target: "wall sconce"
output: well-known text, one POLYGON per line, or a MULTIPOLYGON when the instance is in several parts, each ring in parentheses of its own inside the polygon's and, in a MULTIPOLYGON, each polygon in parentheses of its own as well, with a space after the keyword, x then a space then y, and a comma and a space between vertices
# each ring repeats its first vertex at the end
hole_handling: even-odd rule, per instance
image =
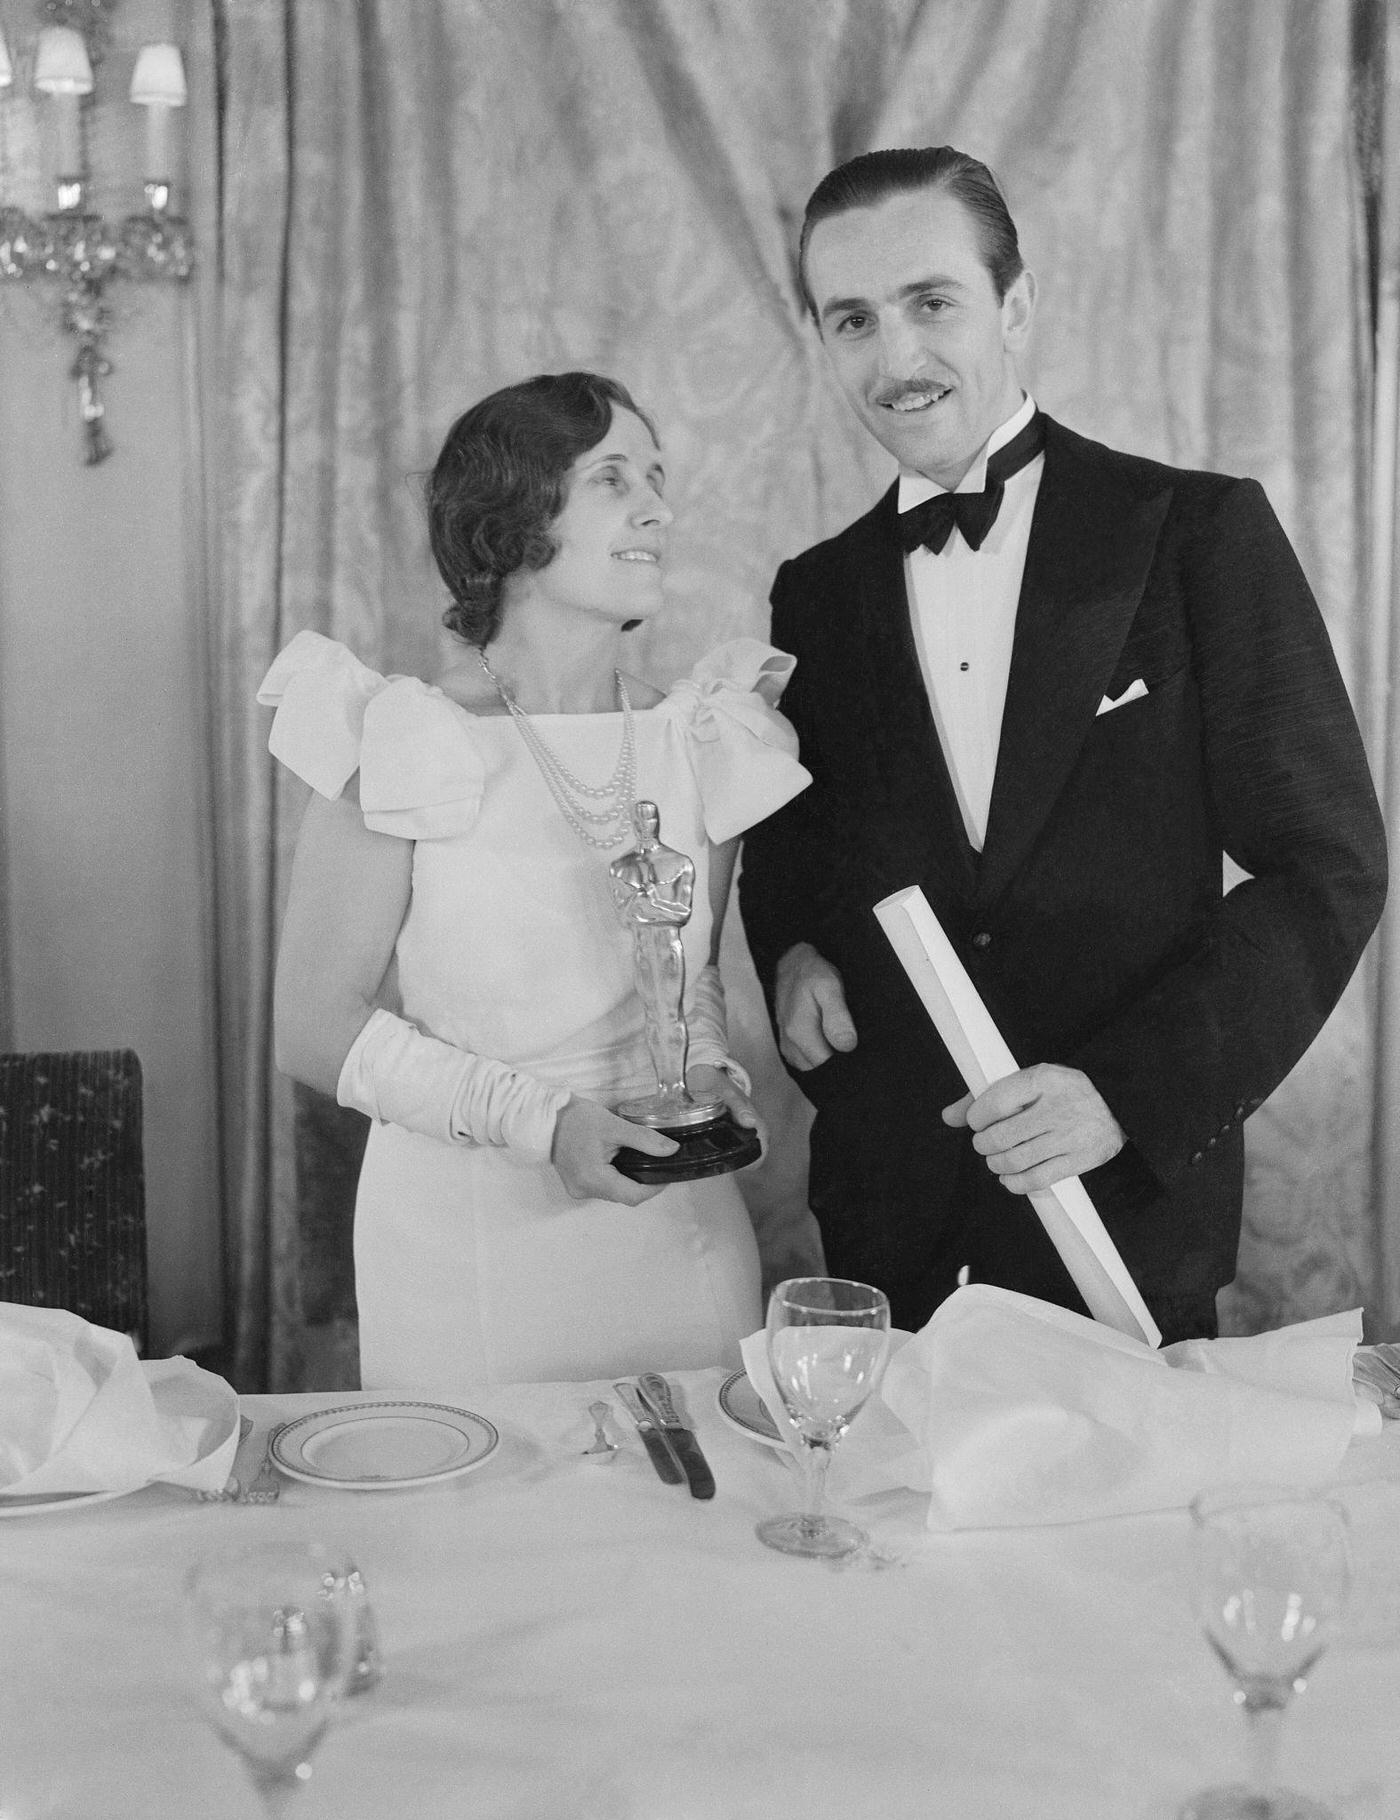
MULTIPOLYGON (((113 224, 87 207, 88 169, 83 128, 83 107, 94 91, 93 63, 100 63, 107 18, 117 0, 41 0, 40 17, 48 21, 37 34, 32 85, 43 98, 54 127, 56 209, 37 218, 0 200, 0 279, 56 278, 61 282, 61 326, 78 344, 70 375, 77 381, 87 466, 99 464, 114 450, 105 428, 100 382, 113 369, 104 349, 112 315, 105 288, 114 279, 185 281, 193 271, 193 241, 188 222, 171 212, 170 110, 186 105, 186 86, 179 50, 172 44, 148 44, 139 53, 129 93, 129 101, 146 109, 144 211, 113 224)), ((13 83, 14 65, 0 35, 0 90, 13 83)))

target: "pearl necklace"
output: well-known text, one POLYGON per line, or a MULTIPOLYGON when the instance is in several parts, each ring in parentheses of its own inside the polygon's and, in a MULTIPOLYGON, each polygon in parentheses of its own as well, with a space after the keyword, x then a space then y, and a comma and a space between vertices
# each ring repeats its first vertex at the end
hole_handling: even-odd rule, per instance
POLYGON ((623 716, 623 737, 617 763, 607 783, 594 787, 575 776, 545 742, 530 716, 524 711, 490 665, 482 648, 476 653, 481 666, 513 720, 563 816, 582 841, 602 851, 616 847, 633 833, 632 813, 635 800, 637 774, 635 736, 631 705, 622 674, 614 670, 616 688, 623 716))

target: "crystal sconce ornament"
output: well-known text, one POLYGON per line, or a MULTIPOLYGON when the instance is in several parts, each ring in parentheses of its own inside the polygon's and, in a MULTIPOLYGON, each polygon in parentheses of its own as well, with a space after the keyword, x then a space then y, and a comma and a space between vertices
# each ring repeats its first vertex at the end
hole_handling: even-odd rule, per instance
MULTIPOLYGON (((87 465, 97 465, 114 451, 105 427, 101 382, 113 369, 104 349, 113 316, 106 289, 112 280, 185 281, 193 270, 193 242, 188 222, 171 212, 170 114, 186 104, 187 93, 180 51, 172 44, 149 44, 139 52, 129 92, 129 101, 146 109, 144 211, 115 224, 88 208, 82 109, 95 88, 93 64, 100 62, 109 16, 117 0, 43 0, 32 82, 50 112, 54 128, 56 209, 37 218, 0 200, 0 279, 60 281, 61 324, 77 345, 70 373, 77 383, 87 465)), ((14 62, 0 35, 0 91, 13 84, 14 62)))

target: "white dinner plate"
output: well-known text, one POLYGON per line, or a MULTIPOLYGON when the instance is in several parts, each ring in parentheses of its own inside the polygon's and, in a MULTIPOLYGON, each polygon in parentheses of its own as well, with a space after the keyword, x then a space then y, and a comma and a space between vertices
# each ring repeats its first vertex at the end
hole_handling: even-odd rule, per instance
POLYGON ((130 1487, 125 1489, 27 1495, 12 1497, 0 1496, 0 1518, 64 1511, 131 1495, 133 1491, 145 1487, 130 1487))
POLYGON ((719 1410, 729 1424, 740 1432, 771 1446, 786 1450, 786 1444, 777 1426, 745 1372, 737 1371, 724 1380, 718 1391, 719 1410))
POLYGON ((291 1420, 276 1430, 271 1443, 272 1457, 278 1469, 303 1482, 359 1490, 386 1490, 430 1484, 465 1473, 482 1464, 499 1444, 498 1430, 486 1419, 462 1408, 419 1401, 385 1401, 335 1407, 291 1420))

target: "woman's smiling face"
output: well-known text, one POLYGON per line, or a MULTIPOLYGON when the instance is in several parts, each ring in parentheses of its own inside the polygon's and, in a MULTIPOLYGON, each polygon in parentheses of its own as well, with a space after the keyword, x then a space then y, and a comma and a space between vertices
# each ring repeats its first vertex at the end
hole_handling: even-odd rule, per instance
POLYGON ((567 476, 565 504, 549 529, 558 551, 546 567, 528 575, 532 593, 539 599, 621 623, 653 617, 662 604, 661 573, 667 529, 674 516, 662 497, 665 479, 659 451, 645 423, 631 412, 615 407, 606 436, 575 460, 567 476))

